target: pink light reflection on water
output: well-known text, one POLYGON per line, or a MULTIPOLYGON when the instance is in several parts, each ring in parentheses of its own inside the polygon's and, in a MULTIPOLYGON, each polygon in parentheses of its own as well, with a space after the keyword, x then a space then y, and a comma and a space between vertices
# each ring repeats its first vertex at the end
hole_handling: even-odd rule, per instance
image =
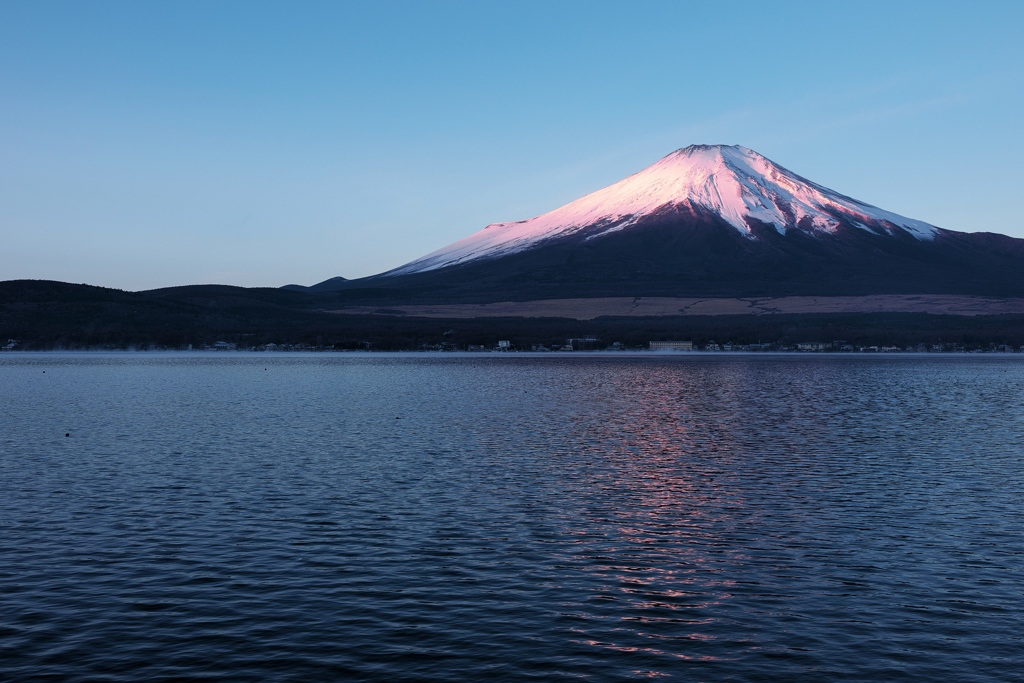
POLYGON ((581 426, 587 433, 590 477, 572 490, 574 511, 583 513, 577 559, 595 585, 587 604, 565 605, 578 620, 599 626, 600 636, 585 627, 573 629, 587 645, 620 652, 639 652, 685 660, 712 661, 723 656, 702 651, 702 644, 715 643, 724 603, 731 599, 738 581, 720 568, 743 565, 745 549, 719 542, 722 533, 750 526, 757 514, 728 483, 741 448, 729 430, 743 408, 723 401, 721 411, 694 410, 694 402, 710 400, 745 380, 740 365, 732 377, 718 369, 713 387, 697 366, 668 366, 644 368, 621 384, 601 387, 609 398, 621 404, 618 411, 604 411, 602 416, 615 415, 614 421, 589 422, 584 414, 581 426), (615 603, 614 617, 601 603, 615 603), (600 538, 594 538, 593 529, 603 529, 600 538), (646 645, 624 644, 629 641, 650 643, 646 645), (606 637, 621 632, 623 639, 606 637))

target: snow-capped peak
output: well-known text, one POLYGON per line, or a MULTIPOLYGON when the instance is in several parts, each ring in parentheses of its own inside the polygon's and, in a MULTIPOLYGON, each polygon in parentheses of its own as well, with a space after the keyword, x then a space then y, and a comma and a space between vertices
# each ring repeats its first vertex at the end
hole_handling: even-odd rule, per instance
POLYGON ((876 233, 879 227, 889 232, 902 229, 919 239, 931 240, 939 229, 926 223, 907 218, 849 198, 800 177, 754 151, 741 146, 713 145, 692 145, 673 152, 651 166, 616 183, 538 217, 522 221, 492 224, 475 234, 389 272, 388 276, 426 271, 481 258, 495 257, 522 251, 554 237, 565 237, 589 228, 587 240, 624 229, 646 216, 681 204, 715 213, 746 237, 754 239, 752 227, 754 221, 774 226, 781 235, 794 228, 811 234, 836 232, 841 226, 838 215, 857 226, 876 233))

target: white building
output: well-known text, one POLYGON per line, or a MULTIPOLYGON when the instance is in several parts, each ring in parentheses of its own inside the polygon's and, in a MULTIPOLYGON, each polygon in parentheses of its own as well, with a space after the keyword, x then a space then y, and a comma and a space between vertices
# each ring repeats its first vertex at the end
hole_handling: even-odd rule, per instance
POLYGON ((693 345, 692 341, 650 341, 649 348, 653 350, 693 351, 693 345))

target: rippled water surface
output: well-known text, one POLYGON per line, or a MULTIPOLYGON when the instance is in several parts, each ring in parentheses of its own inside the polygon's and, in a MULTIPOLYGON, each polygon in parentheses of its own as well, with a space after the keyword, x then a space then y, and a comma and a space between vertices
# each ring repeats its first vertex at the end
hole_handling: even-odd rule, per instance
POLYGON ((0 679, 107 680, 569 680, 609 681, 656 677, 690 681, 1022 681, 1024 667, 1024 358, 643 355, 44 355, 5 354, 0 366, 0 679))

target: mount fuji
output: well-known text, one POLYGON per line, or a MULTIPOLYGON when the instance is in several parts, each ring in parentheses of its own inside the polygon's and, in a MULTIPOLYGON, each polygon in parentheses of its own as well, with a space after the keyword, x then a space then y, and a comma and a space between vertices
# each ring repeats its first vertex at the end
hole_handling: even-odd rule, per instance
POLYGON ((758 226, 772 226, 781 236, 794 229, 811 235, 834 234, 851 225, 880 235, 903 231, 919 239, 934 239, 939 228, 873 207, 808 181, 743 146, 695 145, 675 151, 643 171, 555 210, 529 220, 492 224, 475 234, 387 273, 395 275, 427 271, 480 259, 498 257, 538 247, 551 240, 578 235, 588 242, 660 217, 685 212, 716 215, 743 236, 756 241, 758 226))
POLYGON ((477 233, 385 273, 363 279, 316 284, 312 290, 348 292, 347 298, 400 298, 410 300, 489 301, 622 296, 859 296, 881 294, 950 294, 1000 296, 1024 296, 1024 241, 993 233, 966 233, 947 230, 869 205, 812 182, 743 146, 693 145, 675 151, 644 170, 550 212, 528 220, 492 224, 477 233))

